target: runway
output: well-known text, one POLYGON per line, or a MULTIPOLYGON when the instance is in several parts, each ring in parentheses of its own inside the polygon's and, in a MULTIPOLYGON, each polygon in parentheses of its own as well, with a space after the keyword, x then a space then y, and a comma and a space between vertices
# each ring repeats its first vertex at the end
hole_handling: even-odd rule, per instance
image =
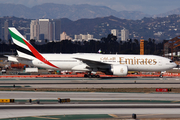
POLYGON ((62 92, 32 92, 14 91, 0 91, 0 99, 6 98, 9 99, 46 99, 50 99, 65 98, 69 98, 72 100, 166 100, 179 101, 180 99, 180 94, 168 93, 163 94, 161 93, 148 93, 150 94, 144 93, 117 93, 99 92, 62 92))
MULTIPOLYGON (((147 118, 153 118, 155 115, 158 118, 180 118, 180 94, 176 93, 133 93, 99 92, 54 92, 22 91, 0 91, 0 99, 9 99, 25 100, 27 101, 24 103, 17 102, 8 104, 0 104, 0 118, 19 117, 31 116, 35 116, 41 118, 45 118, 42 116, 53 115, 88 115, 95 114, 93 115, 105 114, 114 118, 126 118, 130 119, 132 114, 134 113, 142 117, 138 117, 142 119, 144 115, 146 119, 147 118), (68 103, 61 104, 57 102, 51 103, 40 102, 40 104, 32 103, 27 102, 29 99, 36 100, 56 100, 59 98, 70 98, 72 102, 68 103), (129 117, 122 117, 127 116, 129 117)), ((16 79, 0 79, 0 87, 13 85, 20 86, 29 86, 31 88, 88 88, 86 87, 93 88, 136 88, 134 87, 141 88, 157 88, 155 87, 162 88, 166 87, 170 88, 172 87, 179 88, 180 82, 180 78, 105 78, 101 79, 93 78, 31 78, 27 79, 21 78, 16 79)))
POLYGON ((20 86, 24 85, 28 86, 32 88, 179 88, 180 82, 180 78, 98 78, 100 79, 94 78, 31 78, 23 79, 25 78, 3 79, 4 78, 0 79, 0 87, 3 86, 7 86, 15 84, 15 85, 20 86))
POLYGON ((152 118, 156 116, 155 118, 180 118, 180 114, 179 116, 180 110, 180 105, 179 103, 167 104, 158 104, 146 103, 133 104, 129 103, 121 104, 115 104, 111 103, 107 104, 108 103, 100 104, 81 104, 75 103, 57 104, 59 103, 53 104, 42 104, 44 103, 38 104, 33 104, 29 103, 23 104, 15 104, 11 103, 11 104, 0 105, 0 118, 13 118, 15 119, 19 117, 25 117, 32 116, 31 119, 33 120, 38 118, 47 119, 46 116, 51 116, 51 118, 55 118, 52 116, 56 115, 60 115, 64 116, 71 115, 71 116, 76 115, 91 115, 91 116, 95 115, 99 115, 103 114, 103 115, 107 114, 108 115, 113 117, 111 118, 120 118, 118 119, 126 118, 130 119, 132 115, 133 114, 137 114, 138 118, 152 118))

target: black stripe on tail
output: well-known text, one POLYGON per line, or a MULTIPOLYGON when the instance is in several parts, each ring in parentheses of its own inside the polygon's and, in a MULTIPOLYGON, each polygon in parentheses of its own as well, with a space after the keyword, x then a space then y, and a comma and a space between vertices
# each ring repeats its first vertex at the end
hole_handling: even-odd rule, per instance
POLYGON ((16 50, 17 50, 28 55, 32 56, 36 58, 33 53, 28 50, 21 47, 15 44, 14 44, 16 48, 16 50))

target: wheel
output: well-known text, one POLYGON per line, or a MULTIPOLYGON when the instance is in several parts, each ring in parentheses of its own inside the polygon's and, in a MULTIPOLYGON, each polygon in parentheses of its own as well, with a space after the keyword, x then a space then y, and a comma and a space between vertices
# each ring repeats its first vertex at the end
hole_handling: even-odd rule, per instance
POLYGON ((96 75, 91 75, 92 78, 96 78, 96 75))
POLYGON ((158 77, 163 78, 163 76, 161 75, 158 77))
POLYGON ((88 77, 88 75, 86 74, 84 74, 84 77, 88 77))
POLYGON ((100 76, 98 75, 96 75, 96 78, 100 78, 100 76))
POLYGON ((92 78, 92 75, 88 75, 89 78, 92 78))

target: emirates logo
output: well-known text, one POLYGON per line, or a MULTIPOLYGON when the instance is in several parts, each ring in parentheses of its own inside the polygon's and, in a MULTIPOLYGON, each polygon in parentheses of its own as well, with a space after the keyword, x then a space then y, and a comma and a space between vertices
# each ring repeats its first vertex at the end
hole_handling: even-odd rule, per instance
POLYGON ((123 73, 124 72, 123 68, 121 68, 120 73, 123 73))

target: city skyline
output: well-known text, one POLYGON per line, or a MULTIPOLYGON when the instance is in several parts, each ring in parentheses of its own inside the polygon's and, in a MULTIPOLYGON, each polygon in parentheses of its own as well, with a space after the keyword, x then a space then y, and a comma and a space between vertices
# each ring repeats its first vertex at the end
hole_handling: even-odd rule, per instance
POLYGON ((153 15, 159 14, 172 10, 179 8, 180 1, 178 0, 173 0, 173 2, 168 0, 153 0, 149 1, 139 0, 103 0, 90 0, 92 1, 86 0, 50 0, 52 1, 44 0, 7 0, 0 0, 0 3, 7 3, 18 4, 22 4, 28 7, 32 7, 36 5, 39 5, 45 3, 50 3, 65 4, 69 5, 80 4, 87 4, 99 6, 106 6, 117 11, 140 11, 146 14, 153 15))
MULTIPOLYGON (((154 39, 158 42, 160 42, 163 40, 168 40, 173 38, 178 35, 179 35, 180 31, 180 21, 180 15, 169 15, 171 16, 160 18, 145 18, 141 20, 136 21, 132 20, 119 19, 115 17, 111 16, 102 18, 88 19, 83 19, 76 21, 70 21, 67 19, 60 19, 63 24, 60 24, 62 29, 58 33, 66 32, 71 38, 74 38, 74 35, 85 34, 83 35, 89 34, 93 35, 95 39, 100 39, 108 35, 112 29, 117 29, 120 31, 124 28, 126 28, 129 32, 129 38, 132 39, 139 39, 143 38, 147 40, 150 39, 148 38, 154 39)), ((4 40, 6 35, 3 34, 7 32, 5 32, 4 29, 7 24, 4 27, 4 24, 6 20, 10 20, 12 21, 12 25, 18 29, 29 41, 30 39, 30 35, 31 31, 30 28, 31 20, 33 21, 33 19, 15 18, 17 17, 4 17, 2 18, 1 19, 1 26, 2 30, 1 35, 1 39, 4 40)), ((45 34, 43 34, 37 35, 43 39, 47 39, 49 38, 45 38, 45 34)), ((59 38, 59 34, 55 34, 58 36, 59 38)), ((55 36, 53 33, 53 37, 55 36)), ((34 36, 36 33, 35 31, 34 36)))
POLYGON ((43 41, 47 39, 48 40, 50 41, 55 40, 60 40, 60 28, 61 30, 60 23, 61 25, 60 20, 52 19, 37 19, 35 20, 31 20, 30 27, 30 39, 40 40, 44 40, 43 41))

